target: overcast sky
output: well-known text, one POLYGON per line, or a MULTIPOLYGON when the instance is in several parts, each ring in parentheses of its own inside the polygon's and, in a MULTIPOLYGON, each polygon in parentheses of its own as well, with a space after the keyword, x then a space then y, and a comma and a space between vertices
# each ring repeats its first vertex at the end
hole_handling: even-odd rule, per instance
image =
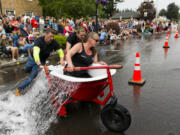
MULTIPOLYGON (((144 1, 145 0, 124 0, 124 2, 122 3, 120 3, 117 5, 118 9, 122 10, 125 9, 131 9, 135 10, 139 7, 140 3, 144 1)), ((157 9, 158 7, 158 11, 159 11, 164 8, 166 9, 168 4, 174 2, 176 2, 174 3, 180 7, 180 0, 154 0, 155 6, 157 9)))

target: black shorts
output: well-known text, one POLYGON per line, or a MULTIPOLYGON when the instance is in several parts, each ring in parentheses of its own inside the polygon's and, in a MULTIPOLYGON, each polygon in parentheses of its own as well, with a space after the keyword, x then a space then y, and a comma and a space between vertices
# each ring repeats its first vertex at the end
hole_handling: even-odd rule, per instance
POLYGON ((11 49, 8 49, 7 51, 7 49, 3 52, 6 54, 11 54, 12 53, 11 49))

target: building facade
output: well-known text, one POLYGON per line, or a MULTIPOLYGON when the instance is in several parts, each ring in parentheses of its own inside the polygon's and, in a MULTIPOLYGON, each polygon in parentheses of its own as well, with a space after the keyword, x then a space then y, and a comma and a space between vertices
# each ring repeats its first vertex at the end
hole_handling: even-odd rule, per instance
POLYGON ((8 14, 6 13, 10 12, 16 15, 24 15, 22 14, 29 16, 35 15, 36 16, 42 16, 42 8, 43 7, 39 6, 39 0, 0 0, 1 2, 1 8, 2 14, 8 14))

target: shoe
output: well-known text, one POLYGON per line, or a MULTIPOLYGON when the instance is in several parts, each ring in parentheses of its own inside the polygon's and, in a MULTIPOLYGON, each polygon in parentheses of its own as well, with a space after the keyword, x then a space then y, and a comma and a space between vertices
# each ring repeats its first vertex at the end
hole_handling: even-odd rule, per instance
POLYGON ((19 56, 22 58, 24 58, 24 55, 19 56))
POLYGON ((16 59, 12 59, 13 62, 16 62, 16 59))
POLYGON ((20 58, 20 60, 24 60, 24 55, 21 55, 20 58))
POLYGON ((17 88, 16 87, 15 94, 17 96, 22 96, 22 94, 21 94, 19 89, 17 88))

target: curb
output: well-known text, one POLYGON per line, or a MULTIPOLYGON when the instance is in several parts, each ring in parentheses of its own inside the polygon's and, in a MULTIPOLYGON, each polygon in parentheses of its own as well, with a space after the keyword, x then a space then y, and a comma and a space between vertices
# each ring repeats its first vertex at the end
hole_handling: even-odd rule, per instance
MULTIPOLYGON (((18 66, 26 63, 27 59, 27 57, 22 60, 16 61, 17 62, 10 61, 4 64, 0 65, 0 69, 2 69, 10 67, 18 66)), ((49 58, 53 56, 58 55, 57 53, 52 53, 49 58)))
POLYGON ((6 68, 19 65, 26 63, 27 59, 28 58, 24 58, 24 59, 19 61, 13 62, 12 61, 8 62, 5 64, 0 65, 0 69, 6 68))

